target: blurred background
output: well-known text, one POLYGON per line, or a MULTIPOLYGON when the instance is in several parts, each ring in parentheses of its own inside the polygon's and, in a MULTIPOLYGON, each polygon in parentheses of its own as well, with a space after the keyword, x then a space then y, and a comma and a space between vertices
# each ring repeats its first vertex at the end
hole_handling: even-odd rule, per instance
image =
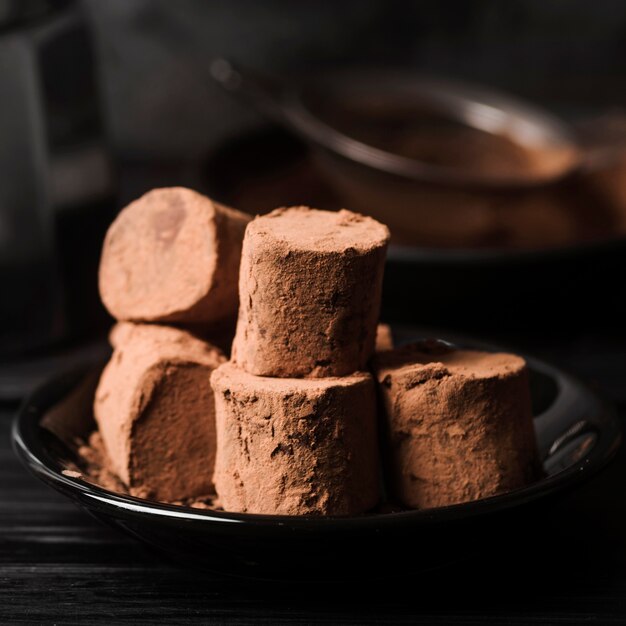
POLYGON ((348 0, 338 3, 236 0, 207 2, 200 0, 0 0, 0 397, 18 397, 46 374, 101 348, 110 321, 97 299, 97 267, 104 231, 122 206, 154 186, 186 185, 253 213, 292 203, 351 209, 373 215, 391 226, 393 241, 386 276, 383 317, 388 321, 477 334, 532 349, 586 352, 591 341, 600 361, 607 345, 622 358, 626 352, 622 328, 625 309, 621 292, 626 254, 626 76, 626 4, 616 1, 541 1, 348 0))
POLYGON ((150 158, 198 158, 244 125, 251 126, 258 120, 207 83, 201 72, 189 66, 187 54, 205 66, 216 56, 227 57, 271 73, 288 72, 298 75, 346 64, 401 66, 430 74, 466 79, 497 87, 571 115, 625 105, 626 95, 623 73, 626 48, 626 10, 619 0, 590 3, 584 0, 545 2, 526 0, 510 3, 482 0, 459 3, 451 1, 364 0, 336 3, 267 1, 203 2, 199 0, 110 0, 104 3, 94 0, 84 3, 94 30, 102 66, 102 84, 114 144, 127 156, 150 158))

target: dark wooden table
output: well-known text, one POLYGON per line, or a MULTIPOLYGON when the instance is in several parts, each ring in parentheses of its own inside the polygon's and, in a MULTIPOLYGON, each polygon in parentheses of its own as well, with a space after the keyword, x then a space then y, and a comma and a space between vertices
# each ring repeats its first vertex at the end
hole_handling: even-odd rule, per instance
MULTIPOLYGON (((413 575, 414 564, 408 563, 400 582, 389 577, 381 582, 352 585, 275 584, 239 581, 185 570, 165 562, 138 543, 100 524, 30 475, 17 463, 9 444, 9 425, 15 406, 0 407, 0 624, 38 623, 59 624, 189 622, 251 624, 362 624, 366 623, 539 624, 592 622, 602 624, 626 622, 626 454, 622 451, 614 463, 600 475, 538 516, 535 524, 520 530, 518 535, 498 538, 498 549, 429 576, 413 575)), ((536 341, 535 351, 584 376, 612 398, 626 418, 626 339, 579 336, 536 341)), ((528 340, 517 340, 518 345, 528 347, 528 340)))

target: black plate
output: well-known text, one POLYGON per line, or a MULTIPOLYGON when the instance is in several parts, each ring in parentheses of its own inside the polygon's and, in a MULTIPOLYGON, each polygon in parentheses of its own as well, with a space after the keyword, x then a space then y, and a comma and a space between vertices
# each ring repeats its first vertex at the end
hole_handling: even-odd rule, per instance
POLYGON ((103 521, 143 541, 183 563, 225 573, 271 579, 369 577, 405 570, 408 563, 414 571, 422 571, 466 557, 474 548, 498 545, 536 527, 545 502, 593 475, 613 457, 621 438, 618 418, 602 400, 574 378, 542 362, 529 358, 535 427, 547 476, 529 487, 479 501, 431 510, 396 512, 381 512, 359 516, 323 518, 249 515, 196 509, 157 503, 107 491, 82 480, 62 474, 70 451, 39 424, 43 415, 89 377, 93 387, 67 417, 87 434, 93 427, 90 408, 97 365, 93 363, 63 375, 43 386, 24 403, 14 423, 13 443, 19 457, 35 475, 103 521))

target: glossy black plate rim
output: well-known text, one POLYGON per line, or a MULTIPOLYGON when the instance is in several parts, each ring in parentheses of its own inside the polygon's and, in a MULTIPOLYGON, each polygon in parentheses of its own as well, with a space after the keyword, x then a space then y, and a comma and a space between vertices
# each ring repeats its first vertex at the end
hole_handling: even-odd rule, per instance
POLYGON ((611 406, 575 378, 537 359, 525 357, 530 369, 554 378, 561 389, 560 398, 564 397, 564 391, 575 391, 588 397, 597 405, 602 424, 597 430, 598 438, 595 444, 585 456, 565 469, 551 476, 546 477, 527 487, 475 501, 431 509, 374 513, 355 516, 293 516, 246 514, 194 508, 150 501, 114 492, 62 473, 62 467, 48 451, 38 435, 40 418, 59 397, 60 386, 66 392, 98 364, 93 360, 56 377, 40 387, 23 403, 14 421, 12 432, 13 447, 17 455, 33 474, 65 495, 89 508, 111 513, 115 511, 129 515, 146 516, 214 525, 237 524, 240 529, 284 529, 319 531, 348 530, 364 530, 398 525, 435 524, 463 520, 500 512, 530 503, 579 484, 603 468, 614 456, 621 442, 621 430, 618 418, 611 406))

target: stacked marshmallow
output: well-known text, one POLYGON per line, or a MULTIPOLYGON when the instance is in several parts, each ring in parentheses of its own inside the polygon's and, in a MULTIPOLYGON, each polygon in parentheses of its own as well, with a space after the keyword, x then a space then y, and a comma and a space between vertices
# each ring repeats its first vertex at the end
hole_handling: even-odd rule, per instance
POLYGON ((533 430, 527 367, 516 355, 460 350, 429 341, 393 349, 388 327, 377 326, 388 230, 376 220, 346 211, 330 212, 301 207, 279 209, 256 220, 187 189, 176 188, 151 191, 122 211, 106 235, 100 269, 100 296, 118 322, 109 336, 115 352, 102 373, 93 409, 111 467, 134 495, 172 502, 215 494, 226 511, 265 514, 304 515, 353 515, 371 510, 380 500, 376 386, 381 400, 387 482, 394 500, 410 508, 433 508, 486 497, 526 485, 542 473, 533 430), (239 304, 231 362, 210 340, 223 346, 239 304), (376 344, 379 352, 370 362, 376 344))
POLYGON ((217 452, 214 479, 220 501, 225 510, 264 514, 307 515, 341 515, 361 513, 375 506, 380 499, 375 384, 366 367, 375 345, 385 257, 389 236, 388 228, 374 220, 348 211, 330 212, 301 207, 278 210, 249 222, 244 238, 239 281, 240 307, 231 360, 219 366, 211 376, 216 405, 217 452))
POLYGON ((94 413, 112 468, 134 495, 170 501, 206 495, 214 491, 212 479, 216 447, 214 396, 208 380, 213 370, 226 360, 222 352, 205 339, 236 315, 238 273, 243 235, 250 216, 217 204, 200 194, 185 188, 154 189, 125 208, 110 227, 105 239, 100 266, 99 285, 102 301, 118 323, 110 334, 114 352, 102 374, 95 398, 94 413))

